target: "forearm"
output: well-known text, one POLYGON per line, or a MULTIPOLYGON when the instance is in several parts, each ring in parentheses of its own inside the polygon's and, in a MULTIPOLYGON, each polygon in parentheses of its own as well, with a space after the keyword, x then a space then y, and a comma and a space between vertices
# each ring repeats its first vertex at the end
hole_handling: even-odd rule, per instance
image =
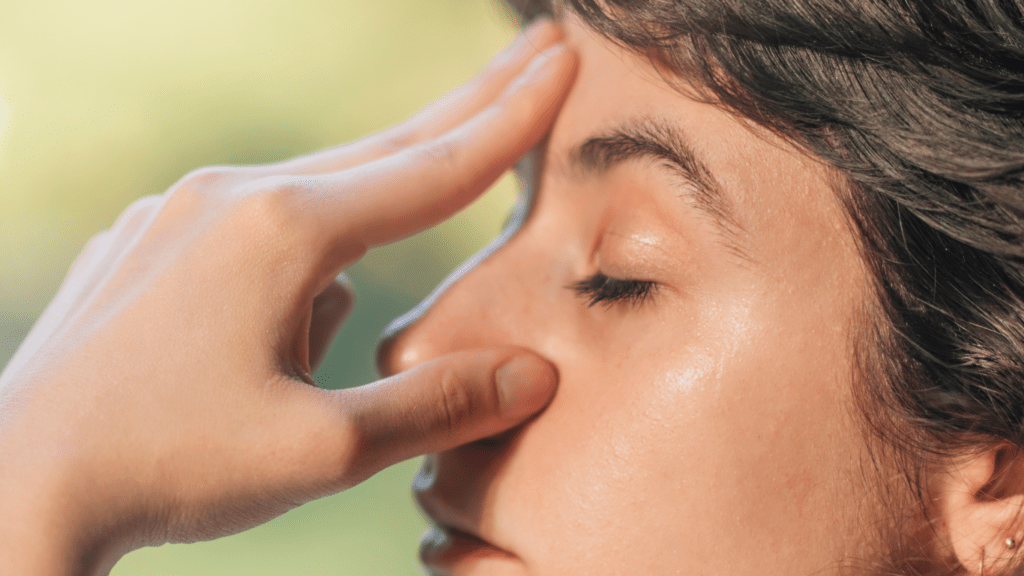
POLYGON ((5 457, 5 472, 0 472, 0 558, 0 574, 77 576, 99 574, 105 574, 112 565, 103 568, 85 548, 83 540, 72 527, 76 521, 64 499, 41 488, 45 483, 29 477, 15 479, 10 473, 9 462, 5 457))
POLYGON ((90 576, 108 573, 121 554, 111 544, 111 538, 100 536, 104 533, 117 534, 101 520, 97 521, 89 511, 88 501, 98 496, 90 487, 91 481, 75 477, 56 444, 48 441, 37 432, 9 420, 0 425, 0 545, 0 575, 90 576))

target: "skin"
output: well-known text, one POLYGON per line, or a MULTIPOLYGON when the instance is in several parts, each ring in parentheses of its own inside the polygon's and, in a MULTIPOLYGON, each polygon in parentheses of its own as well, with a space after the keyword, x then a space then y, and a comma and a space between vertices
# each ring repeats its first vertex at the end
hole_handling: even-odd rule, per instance
POLYGON ((244 530, 310 500, 348 488, 396 461, 448 448, 503 431, 545 406, 557 383, 551 364, 527 350, 508 345, 451 355, 401 375, 350 391, 325 391, 314 387, 310 376, 351 306, 351 291, 338 273, 373 247, 408 235, 447 217, 473 199, 539 141, 548 130, 574 77, 576 55, 556 45, 561 33, 544 22, 521 37, 474 80, 397 127, 357 142, 272 166, 208 168, 188 175, 163 195, 143 198, 127 209, 112 228, 91 240, 68 274, 61 289, 0 377, 0 574, 106 574, 121 555, 140 546, 208 539, 244 530))
MULTIPOLYGON (((668 574, 791 575, 836 574, 849 559, 869 563, 878 549, 870 536, 887 517, 879 509, 861 429, 853 411, 851 345, 870 295, 868 279, 826 166, 716 107, 683 96, 646 61, 613 46, 568 17, 562 32, 548 21, 532 27, 475 79, 399 126, 354 143, 270 166, 208 168, 188 175, 163 195, 143 198, 86 246, 59 292, 0 377, 0 574, 106 574, 121 555, 140 546, 208 539, 248 529, 306 501, 347 488, 396 461, 433 452, 414 485, 421 505, 437 525, 421 550, 432 572, 455 575, 668 574), (423 305, 394 326, 378 353, 384 380, 349 391, 319 391, 310 378, 351 306, 351 292, 340 272, 369 249, 429 226, 456 212, 535 146, 528 169, 530 212, 423 305), (671 124, 708 168, 687 184, 661 160, 631 159, 597 175, 574 166, 572 151, 582 142, 636 118, 671 124), (655 283, 647 299, 591 305, 568 287, 599 271, 611 277, 655 283), (700 190, 720 189, 715 203, 700 190)), ((1007 566, 1021 540, 1022 462, 1002 447, 964 455, 932 477, 925 504, 934 523, 921 529, 935 564, 956 573, 980 574, 1007 566)))
POLYGON ((850 335, 867 296, 867 276, 826 167, 714 106, 694 101, 668 86, 649 62, 615 47, 571 18, 564 23, 568 42, 581 57, 578 78, 540 154, 531 215, 513 237, 396 328, 379 352, 383 373, 397 373, 456 351, 509 344, 536 351, 557 366, 561 385, 546 411, 513 433, 440 453, 428 462, 414 486, 421 506, 440 528, 425 539, 422 557, 438 574, 731 574, 833 574, 849 555, 864 559, 867 527, 877 513, 877 503, 865 494, 863 437, 852 413, 850 335), (639 115, 667 119, 678 128, 720 185, 735 220, 731 239, 687 194, 661 162, 641 159, 619 165, 601 177, 582 176, 570 169, 571 150, 587 139, 639 115), (611 277, 657 281, 657 291, 640 305, 623 302, 590 306, 566 287, 599 270, 611 277))

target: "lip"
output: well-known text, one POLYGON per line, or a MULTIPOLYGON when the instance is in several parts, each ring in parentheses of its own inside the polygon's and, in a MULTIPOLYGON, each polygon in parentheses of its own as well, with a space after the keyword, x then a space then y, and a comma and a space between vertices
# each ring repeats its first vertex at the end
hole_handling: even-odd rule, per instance
POLYGON ((417 502, 424 513, 433 524, 433 528, 425 534, 420 544, 419 554, 421 562, 430 569, 432 576, 453 576, 471 573, 487 574, 492 573, 496 563, 504 564, 507 569, 509 563, 519 563, 520 559, 512 552, 497 545, 476 533, 473 526, 461 515, 423 490, 416 490, 415 494, 417 502))
POLYGON ((420 545, 420 559, 432 576, 462 576, 470 574, 520 574, 526 570, 522 560, 497 533, 484 529, 480 521, 481 512, 467 487, 441 483, 438 456, 433 455, 426 458, 413 483, 413 495, 417 505, 434 527, 424 535, 420 545))
POLYGON ((439 525, 427 532, 420 544, 420 559, 422 563, 445 574, 463 573, 478 567, 483 573, 489 572, 482 565, 497 562, 518 561, 514 554, 474 535, 450 526, 439 525))

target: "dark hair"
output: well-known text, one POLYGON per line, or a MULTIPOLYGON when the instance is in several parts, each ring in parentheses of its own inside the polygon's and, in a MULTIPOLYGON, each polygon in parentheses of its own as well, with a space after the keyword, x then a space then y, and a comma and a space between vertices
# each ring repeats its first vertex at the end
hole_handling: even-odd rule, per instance
MULTIPOLYGON (((863 416, 887 462, 900 468, 919 498, 922 476, 930 464, 969 450, 993 448, 1001 443, 1024 448, 1024 53, 1024 1, 1013 0, 564 0, 565 5, 601 34, 627 48, 649 56, 690 83, 703 98, 762 125, 836 167, 838 188, 860 240, 863 258, 873 274, 877 296, 865 335, 857 349, 863 416)), ((902 554, 894 554, 885 573, 907 574, 928 571, 902 554)), ((550 10, 545 1, 523 0, 510 2, 526 19, 550 10)))

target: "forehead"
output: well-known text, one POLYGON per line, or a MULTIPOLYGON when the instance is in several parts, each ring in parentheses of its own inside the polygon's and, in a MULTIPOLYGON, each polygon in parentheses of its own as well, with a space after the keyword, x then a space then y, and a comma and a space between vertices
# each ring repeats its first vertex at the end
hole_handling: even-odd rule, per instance
POLYGON ((854 239, 828 167, 778 137, 711 104, 696 101, 668 83, 646 59, 610 43, 569 15, 564 21, 568 43, 580 53, 581 63, 577 81, 553 130, 548 147, 549 156, 555 165, 584 141, 637 118, 656 118, 671 124, 712 174, 734 212, 735 220, 748 238, 752 260, 765 264, 781 278, 797 269, 802 277, 815 271, 830 275, 861 266, 854 239))

